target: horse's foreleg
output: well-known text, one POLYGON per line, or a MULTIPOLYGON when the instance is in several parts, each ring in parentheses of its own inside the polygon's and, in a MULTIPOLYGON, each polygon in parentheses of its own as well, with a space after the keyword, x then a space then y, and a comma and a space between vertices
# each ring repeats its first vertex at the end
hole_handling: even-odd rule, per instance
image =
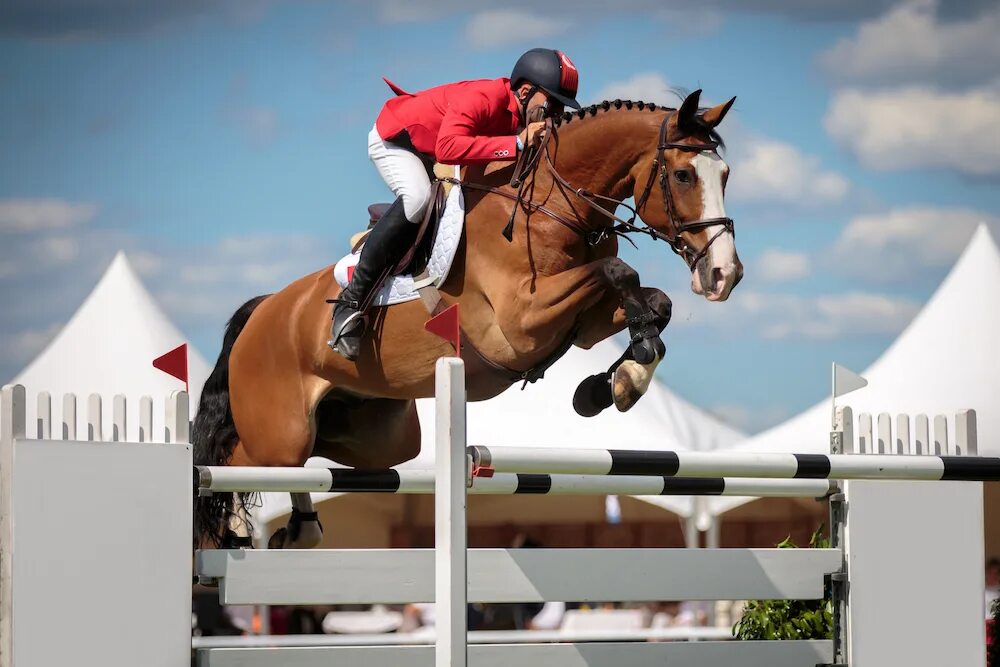
MULTIPOLYGON (((670 301, 661 291, 641 288, 637 271, 618 257, 609 257, 551 276, 539 278, 528 284, 515 302, 523 310, 515 321, 520 323, 519 331, 526 345, 552 342, 542 337, 551 338, 569 324, 578 326, 578 344, 587 347, 627 327, 630 332, 629 358, 610 373, 590 378, 584 392, 588 397, 586 407, 576 400, 578 412, 595 414, 609 405, 608 392, 620 411, 628 410, 647 389, 656 366, 666 351, 659 334, 670 318, 670 301), (601 381, 610 387, 601 387, 601 381)), ((505 331, 512 343, 521 341, 505 331)))
MULTIPOLYGON (((651 362, 642 364, 635 361, 631 345, 622 361, 607 371, 587 378, 579 387, 574 397, 574 406, 579 414, 592 417, 613 404, 621 411, 628 411, 647 390, 662 355, 657 354, 651 362)), ((625 309, 613 295, 604 299, 583 316, 577 342, 578 347, 588 348, 623 330, 628 324, 625 309)), ((669 297, 659 289, 642 287, 643 297, 654 316, 652 323, 661 334, 670 321, 672 306, 669 297)))
MULTIPOLYGON (((609 293, 598 303, 582 315, 579 321, 580 326, 575 345, 584 349, 589 349, 598 343, 624 330, 627 326, 625 310, 622 306, 620 296, 615 293, 609 293)), ((662 334, 670 320, 672 311, 672 302, 666 294, 657 288, 642 287, 643 298, 654 314, 653 322, 658 332, 662 334)))
POLYGON ((570 326, 587 327, 594 321, 607 320, 608 316, 593 318, 588 313, 596 307, 598 313, 613 313, 621 308, 623 320, 633 334, 633 351, 637 358, 644 361, 651 360, 658 350, 662 356, 662 343, 658 344, 645 342, 659 339, 655 324, 658 315, 653 312, 639 283, 638 273, 619 257, 607 257, 550 276, 536 277, 522 287, 511 306, 520 312, 498 312, 501 320, 516 324, 515 331, 503 331, 516 347, 535 347, 551 342, 570 326))

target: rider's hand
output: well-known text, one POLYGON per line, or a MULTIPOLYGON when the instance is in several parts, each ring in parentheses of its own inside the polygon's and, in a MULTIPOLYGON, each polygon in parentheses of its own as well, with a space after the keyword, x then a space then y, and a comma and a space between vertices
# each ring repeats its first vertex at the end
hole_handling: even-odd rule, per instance
POLYGON ((525 147, 529 147, 537 145, 543 137, 546 125, 544 121, 530 122, 525 129, 521 132, 519 136, 525 147))

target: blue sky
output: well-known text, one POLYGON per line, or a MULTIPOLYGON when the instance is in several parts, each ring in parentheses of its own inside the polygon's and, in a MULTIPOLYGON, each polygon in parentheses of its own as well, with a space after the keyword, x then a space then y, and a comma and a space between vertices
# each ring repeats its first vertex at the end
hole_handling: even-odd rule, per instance
POLYGON ((684 266, 665 249, 647 242, 622 252, 648 283, 665 289, 676 302, 667 358, 657 375, 685 397, 752 431, 778 422, 825 396, 830 360, 863 369, 894 339, 934 289, 980 220, 1000 230, 1000 78, 1000 8, 987 2, 809 0, 784 6, 771 0, 683 2, 624 0, 611 15, 599 2, 554 0, 540 10, 520 0, 493 7, 442 0, 378 0, 372 3, 72 0, 10 0, 0 11, 0 305, 0 375, 10 378, 55 335, 119 248, 124 248, 156 297, 206 357, 215 358, 224 322, 238 304, 337 259, 364 218, 366 204, 388 196, 366 156, 366 134, 388 92, 381 75, 413 90, 452 80, 504 76, 524 49, 544 44, 568 52, 581 70, 581 101, 620 97, 674 103, 672 88, 702 88, 708 102, 739 96, 723 127, 732 173, 726 206, 737 222, 737 245, 747 269, 744 281, 726 304, 709 304, 690 293, 684 266))

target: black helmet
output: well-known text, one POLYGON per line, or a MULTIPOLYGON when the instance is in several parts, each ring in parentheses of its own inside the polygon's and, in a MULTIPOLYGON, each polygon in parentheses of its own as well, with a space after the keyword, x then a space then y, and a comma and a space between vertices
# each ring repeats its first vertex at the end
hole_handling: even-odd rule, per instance
POLYGON ((524 53, 518 60, 514 67, 510 77, 512 87, 516 87, 521 81, 526 81, 535 85, 566 106, 580 110, 580 105, 576 100, 578 85, 578 70, 569 58, 562 52, 550 49, 536 48, 524 53))

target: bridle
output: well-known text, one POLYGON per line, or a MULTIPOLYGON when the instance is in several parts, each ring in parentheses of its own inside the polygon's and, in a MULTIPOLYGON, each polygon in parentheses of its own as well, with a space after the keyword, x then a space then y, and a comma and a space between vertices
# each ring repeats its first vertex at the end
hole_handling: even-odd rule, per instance
POLYGON ((612 235, 628 239, 627 234, 639 233, 667 243, 675 253, 682 257, 693 272, 700 259, 705 257, 713 243, 725 232, 735 234, 734 221, 728 217, 704 218, 692 221, 678 222, 675 203, 669 184, 667 150, 678 150, 690 152, 716 151, 719 142, 691 144, 667 141, 668 123, 673 114, 668 114, 661 123, 655 157, 645 186, 633 207, 623 201, 574 186, 558 173, 547 145, 555 132, 555 126, 550 122, 541 144, 531 152, 525 151, 515 167, 512 183, 517 189, 516 194, 491 186, 465 182, 452 178, 439 179, 460 186, 498 194, 514 201, 516 205, 504 233, 509 242, 512 238, 514 214, 519 207, 528 212, 540 212, 579 234, 591 245, 597 245, 612 235), (579 220, 571 220, 543 205, 524 199, 523 193, 528 174, 533 176, 543 155, 555 181, 564 189, 574 194, 592 209, 615 223, 595 230, 581 224, 579 220), (644 223, 640 225, 635 222, 658 181, 660 187, 667 224, 667 233, 662 232, 644 223), (697 232, 716 225, 721 227, 701 249, 695 249, 683 239, 682 234, 697 232), (626 207, 632 213, 628 219, 622 219, 598 201, 626 207))

